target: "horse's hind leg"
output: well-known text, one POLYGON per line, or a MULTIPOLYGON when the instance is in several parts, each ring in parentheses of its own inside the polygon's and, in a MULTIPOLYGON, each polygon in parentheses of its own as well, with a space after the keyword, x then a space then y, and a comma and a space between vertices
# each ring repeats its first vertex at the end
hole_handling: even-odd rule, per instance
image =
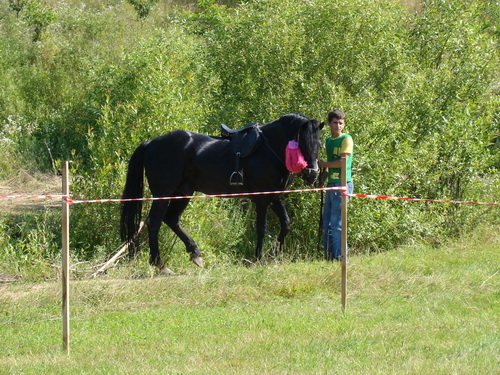
POLYGON ((191 254, 190 256, 191 260, 198 266, 201 267, 203 266, 202 259, 202 255, 196 243, 191 236, 188 235, 185 230, 181 227, 180 222, 180 218, 182 213, 189 203, 189 199, 180 199, 171 201, 169 206, 164 216, 163 220, 181 240, 182 240, 186 247, 186 251, 191 254))
POLYGON ((147 220, 149 240, 150 256, 149 263, 161 269, 163 266, 160 255, 158 239, 159 231, 162 223, 162 219, 167 211, 169 205, 169 201, 158 200, 160 201, 153 201, 147 220))

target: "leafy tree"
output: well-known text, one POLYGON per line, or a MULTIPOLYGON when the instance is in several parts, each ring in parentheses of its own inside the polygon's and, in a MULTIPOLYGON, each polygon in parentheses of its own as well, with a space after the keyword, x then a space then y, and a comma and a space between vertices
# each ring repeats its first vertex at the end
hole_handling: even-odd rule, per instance
POLYGON ((139 19, 143 19, 147 18, 150 13, 157 5, 159 1, 160 0, 128 0, 128 1, 134 8, 138 14, 139 19))
POLYGON ((52 8, 37 0, 28 0, 24 6, 24 13, 23 18, 29 26, 33 28, 33 33, 32 40, 34 43, 40 41, 42 36, 43 31, 56 19, 56 12, 52 8))
POLYGON ((12 10, 16 12, 16 17, 19 18, 19 13, 21 12, 25 5, 27 1, 28 0, 9 0, 9 5, 12 10))

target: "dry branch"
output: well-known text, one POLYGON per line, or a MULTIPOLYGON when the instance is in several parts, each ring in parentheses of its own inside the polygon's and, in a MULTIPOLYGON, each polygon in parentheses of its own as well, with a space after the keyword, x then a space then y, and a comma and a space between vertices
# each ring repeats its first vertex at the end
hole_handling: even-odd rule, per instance
MULTIPOLYGON (((93 278, 102 273, 103 273, 110 268, 115 265, 115 264, 119 259, 123 257, 129 246, 131 245, 132 241, 128 241, 130 242, 127 242, 119 249, 115 255, 111 258, 92 275, 93 278)), ((139 234, 142 229, 144 225, 144 221, 141 221, 136 236, 139 234)))

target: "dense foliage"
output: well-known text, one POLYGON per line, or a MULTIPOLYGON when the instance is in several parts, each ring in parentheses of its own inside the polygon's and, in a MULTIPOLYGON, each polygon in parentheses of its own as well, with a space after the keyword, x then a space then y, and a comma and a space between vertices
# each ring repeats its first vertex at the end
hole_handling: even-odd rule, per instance
MULTIPOLYGON (((457 200, 498 201, 499 163, 498 143, 492 143, 499 131, 499 12, 493 0, 425 0, 413 11, 394 1, 372 0, 251 1, 226 3, 204 0, 190 8, 185 1, 174 7, 165 1, 107 1, 64 2, 29 0, 22 2, 0 1, 0 178, 10 177, 17 169, 58 171, 62 160, 71 159, 74 196, 89 198, 119 197, 129 156, 138 144, 177 127, 215 135, 220 121, 236 127, 254 121, 268 122, 288 112, 300 112, 323 121, 329 109, 342 108, 348 115, 347 130, 355 140, 355 191, 361 193, 457 200)), ((426 240, 437 244, 483 221, 498 221, 497 208, 361 200, 357 199, 350 204, 350 251, 383 251, 408 242, 426 240)), ((195 201, 182 220, 207 256, 228 259, 253 253, 253 212, 246 202, 237 201, 195 201)), ((75 205, 72 222, 72 238, 75 255, 90 258, 111 252, 118 244, 118 205, 75 205)), ((306 194, 287 197, 293 223, 287 257, 316 257, 322 254, 316 250, 320 194, 306 194)), ((51 233, 47 251, 57 254, 58 215, 53 215, 52 221, 43 216, 31 221, 38 232, 51 233)), ((163 242, 174 254, 183 250, 165 229, 163 242)), ((0 220, 3 231, 11 232, 12 217, 0 220)), ((2 240, 2 246, 15 252, 16 242, 2 240)), ((30 241, 22 231, 16 239, 26 247, 30 241)), ((270 231, 275 232, 276 223, 270 222, 270 231)))

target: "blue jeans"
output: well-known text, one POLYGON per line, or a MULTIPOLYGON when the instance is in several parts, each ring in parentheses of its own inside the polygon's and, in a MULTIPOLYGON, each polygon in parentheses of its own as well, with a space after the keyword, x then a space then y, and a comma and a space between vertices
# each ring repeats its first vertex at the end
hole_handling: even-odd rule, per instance
MULTIPOLYGON (((342 225, 341 214, 342 192, 337 190, 331 190, 326 192, 326 196, 323 214, 323 242, 325 254, 325 258, 328 260, 342 260, 341 245, 341 233, 342 225)), ((353 181, 347 183, 347 193, 352 195, 353 189, 353 181)), ((343 185, 340 183, 331 183, 326 186, 329 187, 339 187, 343 185)), ((347 248, 346 250, 346 256, 347 254, 347 248)))

